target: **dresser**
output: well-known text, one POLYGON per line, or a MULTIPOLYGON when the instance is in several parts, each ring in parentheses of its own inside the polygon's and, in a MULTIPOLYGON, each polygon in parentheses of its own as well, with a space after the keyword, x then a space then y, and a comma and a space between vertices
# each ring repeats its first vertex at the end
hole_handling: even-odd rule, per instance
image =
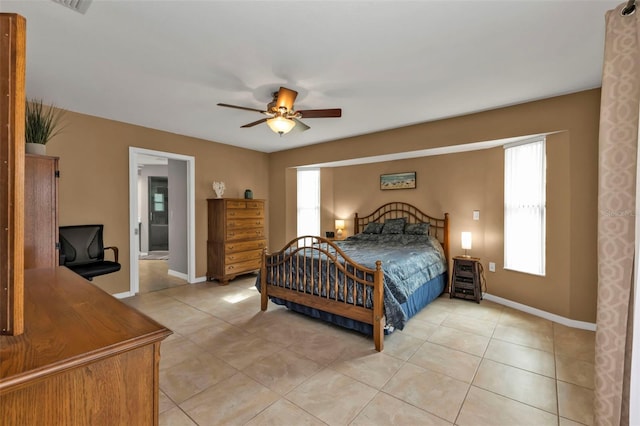
POLYGON ((455 256, 453 259, 453 270, 451 284, 450 297, 474 300, 479 304, 482 297, 482 282, 483 274, 482 265, 479 258, 464 256, 455 256))
POLYGON ((24 269, 51 267, 57 266, 59 262, 58 239, 58 157, 25 154, 25 164, 24 209, 25 213, 24 228, 24 269))
POLYGON ((24 333, 17 336, 0 336, 0 418, 3 425, 157 425, 159 414, 159 366, 161 341, 171 334, 170 330, 98 288, 65 267, 58 266, 54 268, 25 269, 24 282, 24 333))
POLYGON ((221 284, 226 284, 238 275, 258 270, 261 262, 262 252, 266 246, 264 200, 219 198, 221 199, 208 199, 207 280, 217 279, 221 284))

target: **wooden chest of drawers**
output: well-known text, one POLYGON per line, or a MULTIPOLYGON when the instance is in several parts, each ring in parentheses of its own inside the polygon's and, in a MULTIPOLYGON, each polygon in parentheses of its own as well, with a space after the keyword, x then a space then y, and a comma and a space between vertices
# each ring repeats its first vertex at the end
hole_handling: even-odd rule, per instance
POLYGON ((240 274, 259 270, 263 250, 266 246, 264 200, 238 199, 230 199, 208 199, 208 225, 207 280, 218 279, 222 284, 226 284, 240 274))

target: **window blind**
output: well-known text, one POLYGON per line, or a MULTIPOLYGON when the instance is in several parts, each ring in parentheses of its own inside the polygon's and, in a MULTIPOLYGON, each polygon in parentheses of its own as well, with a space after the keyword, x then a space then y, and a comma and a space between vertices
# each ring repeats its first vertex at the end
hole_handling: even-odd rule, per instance
POLYGON ((505 268, 522 272, 539 275, 545 275, 546 231, 546 170, 545 139, 512 146, 505 146, 504 235, 504 250, 505 268))
POLYGON ((297 236, 312 235, 316 236, 320 235, 320 169, 300 169, 297 173, 297 236))

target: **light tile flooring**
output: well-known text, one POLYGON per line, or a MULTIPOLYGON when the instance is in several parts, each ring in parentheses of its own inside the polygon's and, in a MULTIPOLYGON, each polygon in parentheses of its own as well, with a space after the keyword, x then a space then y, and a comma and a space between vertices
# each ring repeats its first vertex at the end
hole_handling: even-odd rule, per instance
POLYGON ((271 303, 266 313, 259 310, 259 293, 254 289, 255 276, 251 275, 234 280, 226 287, 214 282, 178 286, 135 296, 124 301, 173 330, 174 334, 162 342, 160 369, 160 425, 167 425, 492 425, 593 425, 594 333, 567 327, 486 301, 480 303, 440 297, 408 322, 407 328, 386 337, 384 352, 376 353, 370 338, 286 310, 271 303))
POLYGON ((186 284, 185 280, 172 276, 168 275, 168 260, 160 260, 142 259, 138 261, 139 267, 139 287, 140 293, 145 293, 182 285, 186 284))

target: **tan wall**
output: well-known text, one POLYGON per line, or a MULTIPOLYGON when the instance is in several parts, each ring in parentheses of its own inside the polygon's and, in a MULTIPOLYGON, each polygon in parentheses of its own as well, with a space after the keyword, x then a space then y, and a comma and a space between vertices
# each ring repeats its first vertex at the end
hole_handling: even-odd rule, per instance
POLYGON ((105 244, 117 246, 120 250, 121 272, 95 278, 94 283, 112 294, 129 291, 129 281, 129 150, 130 146, 186 155, 195 156, 195 191, 196 277, 206 276, 206 236, 207 230, 206 199, 214 196, 211 186, 213 180, 223 180, 226 184, 225 197, 243 197, 245 188, 252 188, 255 198, 268 198, 268 155, 263 153, 103 119, 86 115, 68 112, 65 116, 66 129, 47 144, 47 155, 60 156, 59 209, 60 225, 99 223, 105 224, 105 244))
MULTIPOLYGON (((576 320, 595 322, 597 281, 596 234, 597 212, 597 146, 600 93, 597 89, 505 108, 275 153, 270 157, 270 248, 276 249, 295 236, 295 203, 290 202, 295 193, 295 175, 290 168, 315 163, 417 150, 550 132, 560 132, 548 137, 547 230, 547 275, 542 277, 503 270, 503 148, 365 165, 337 168, 332 171, 334 218, 351 218, 355 212, 367 213, 387 201, 395 200, 412 202, 426 212, 448 212, 451 216, 451 254, 460 253, 460 231, 467 230, 473 231, 474 243, 472 254, 482 257, 491 294, 576 320), (418 185, 417 190, 383 191, 378 190, 379 173, 417 171, 418 185), (488 261, 497 262, 497 272, 488 272, 488 261), (472 221, 472 210, 480 210, 481 221, 472 221)), ((350 222, 348 232, 353 232, 350 222)))
MULTIPOLYGON (((596 89, 575 94, 459 117, 270 154, 266 154, 75 113, 67 113, 67 129, 47 145, 48 155, 60 156, 60 225, 95 222, 105 224, 107 243, 120 247, 123 271, 95 279, 95 283, 112 294, 127 291, 129 287, 128 147, 132 146, 196 157, 196 275, 200 277, 206 274, 206 198, 213 196, 210 184, 214 180, 224 180, 228 186, 225 195, 242 197, 245 188, 252 188, 255 198, 267 198, 270 249, 278 249, 296 234, 295 167, 316 163, 453 145, 554 131, 562 132, 548 138, 548 275, 543 278, 502 270, 502 161, 502 149, 495 149, 341 168, 322 172, 322 232, 332 229, 335 218, 351 218, 354 212, 367 213, 385 201, 397 199, 412 202, 427 212, 449 212, 452 220, 452 255, 459 250, 459 231, 470 230, 474 233, 473 255, 482 256, 485 269, 489 261, 497 262, 498 272, 488 274, 489 293, 576 320, 595 322, 596 287, 597 143, 600 91, 596 89), (379 191, 378 174, 413 170, 418 172, 418 189, 404 191, 379 191), (475 209, 482 211, 479 223, 472 221, 470 212, 475 209)), ((352 232, 352 224, 348 221, 347 233, 352 232)))

